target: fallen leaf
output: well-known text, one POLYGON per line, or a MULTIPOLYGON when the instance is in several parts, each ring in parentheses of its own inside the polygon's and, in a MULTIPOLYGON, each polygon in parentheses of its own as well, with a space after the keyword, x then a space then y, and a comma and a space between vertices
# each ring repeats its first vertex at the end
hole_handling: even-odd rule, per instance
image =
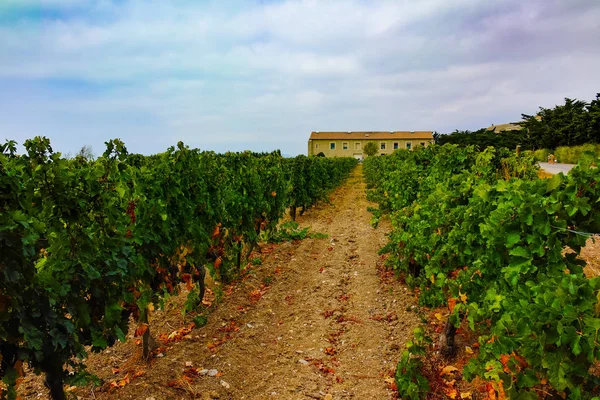
POLYGON ((458 368, 454 367, 456 366, 448 365, 441 370, 440 375, 441 376, 442 376, 455 373, 456 372, 458 372, 458 368))
POLYGON ((492 400, 497 400, 496 391, 491 383, 487 383, 486 386, 487 394, 487 398, 485 399, 492 400))
POLYGON ((109 390, 116 389, 123 387, 130 383, 130 381, 129 374, 126 374, 124 378, 118 381, 114 381, 109 384, 109 390))
POLYGON ((498 400, 502 400, 506 399, 506 395, 504 390, 502 382, 497 382, 497 386, 498 386, 497 390, 498 394, 498 400))
POLYGON ((139 377, 145 375, 146 371, 136 371, 133 375, 133 377, 134 379, 139 377))
POLYGON ((219 331, 224 332, 236 332, 240 330, 239 326, 237 326, 236 321, 230 321, 229 323, 222 327, 218 329, 219 331))
POLYGON ((148 330, 149 326, 147 323, 140 323, 136 330, 134 334, 134 337, 138 337, 144 335, 144 333, 148 330))
POLYGON ((163 334, 159 335, 159 339, 164 343, 162 344, 167 344, 171 342, 175 342, 180 341, 186 336, 194 329, 195 325, 194 322, 188 326, 181 328, 168 334, 163 334))
POLYGON ((458 395, 458 391, 454 388, 444 388, 444 393, 451 399, 456 399, 458 395))
POLYGON ((123 387, 130 383, 130 379, 129 374, 125 374, 127 375, 119 382, 119 386, 122 387, 123 387))

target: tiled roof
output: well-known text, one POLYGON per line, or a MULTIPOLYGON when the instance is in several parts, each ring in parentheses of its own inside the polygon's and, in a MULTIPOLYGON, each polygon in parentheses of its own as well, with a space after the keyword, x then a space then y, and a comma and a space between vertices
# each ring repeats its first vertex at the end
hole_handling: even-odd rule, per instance
POLYGON ((310 140, 316 140, 320 139, 329 140, 342 140, 346 139, 351 140, 356 140, 360 139, 367 140, 382 140, 405 139, 433 139, 433 131, 360 131, 354 132, 312 132, 310 136, 310 140))

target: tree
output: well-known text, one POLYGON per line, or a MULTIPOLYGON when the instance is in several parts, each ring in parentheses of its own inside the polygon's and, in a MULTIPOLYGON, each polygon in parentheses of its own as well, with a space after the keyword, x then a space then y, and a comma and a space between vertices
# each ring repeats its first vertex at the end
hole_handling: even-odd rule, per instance
POLYGON ((372 156, 376 154, 377 154, 378 150, 377 145, 375 142, 371 141, 367 143, 366 143, 363 149, 364 153, 368 156, 372 156))
POLYGON ((93 161, 95 157, 92 150, 92 147, 88 145, 84 145, 79 151, 76 156, 78 158, 82 158, 87 161, 93 161))

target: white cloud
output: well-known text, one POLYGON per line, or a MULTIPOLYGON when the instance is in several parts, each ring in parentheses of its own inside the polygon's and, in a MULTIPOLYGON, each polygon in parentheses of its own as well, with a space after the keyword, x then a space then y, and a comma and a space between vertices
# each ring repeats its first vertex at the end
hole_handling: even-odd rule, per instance
MULTIPOLYGON (((154 0, 100 1, 50 0, 42 5, 56 11, 34 19, 26 13, 9 21, 0 19, 0 84, 7 87, 0 94, 0 128, 22 141, 33 133, 45 134, 65 146, 80 146, 81 140, 94 140, 97 145, 116 135, 135 142, 129 148, 147 152, 163 151, 165 144, 184 138, 194 146, 224 150, 235 147, 265 150, 276 144, 286 153, 302 153, 310 130, 408 129, 433 129, 447 132, 456 128, 471 129, 518 118, 521 112, 534 112, 540 105, 551 106, 567 96, 589 99, 599 90, 600 49, 599 34, 600 4, 592 0, 518 2, 514 0, 498 3, 481 0, 400 2, 396 1, 330 1, 304 0, 261 3, 237 2, 171 2, 154 0)), ((37 4, 32 0, 12 9, 14 13, 37 4)))

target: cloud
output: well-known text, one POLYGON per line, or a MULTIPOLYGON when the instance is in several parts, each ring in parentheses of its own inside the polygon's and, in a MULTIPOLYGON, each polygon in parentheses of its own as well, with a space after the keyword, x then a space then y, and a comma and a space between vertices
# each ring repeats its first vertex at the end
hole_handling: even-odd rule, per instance
POLYGON ((196 147, 221 151, 246 149, 269 150, 278 147, 288 154, 304 153, 310 130, 439 130, 470 129, 518 119, 521 113, 534 113, 538 106, 553 106, 567 96, 589 100, 599 91, 600 49, 600 4, 594 0, 542 1, 427 0, 416 2, 345 0, 323 2, 315 0, 254 2, 127 0, 26 0, 9 0, 0 7, 0 119, 0 130, 20 142, 37 133, 49 136, 59 150, 74 152, 86 143, 101 151, 102 143, 112 137, 123 137, 131 151, 158 152, 180 139, 196 147))

